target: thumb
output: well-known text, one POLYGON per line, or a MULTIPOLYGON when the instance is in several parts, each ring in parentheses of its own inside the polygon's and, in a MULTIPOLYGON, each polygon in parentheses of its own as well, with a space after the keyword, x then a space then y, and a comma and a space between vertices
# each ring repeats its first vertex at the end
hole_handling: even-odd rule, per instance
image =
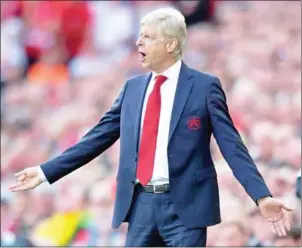
POLYGON ((287 206, 284 204, 282 204, 282 208, 288 211, 293 211, 293 208, 291 208, 287 206))

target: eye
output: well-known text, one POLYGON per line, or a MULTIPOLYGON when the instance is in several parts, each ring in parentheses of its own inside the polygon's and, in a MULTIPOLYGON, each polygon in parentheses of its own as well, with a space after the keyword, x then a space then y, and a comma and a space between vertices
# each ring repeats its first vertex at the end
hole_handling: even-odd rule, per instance
POLYGON ((149 39, 150 38, 149 35, 144 34, 140 36, 143 37, 145 39, 149 39))
POLYGON ((155 38, 147 34, 140 34, 140 37, 138 38, 151 41, 155 40, 155 38))
POLYGON ((154 38, 147 34, 146 34, 142 36, 146 39, 150 39, 150 40, 154 39, 154 38))

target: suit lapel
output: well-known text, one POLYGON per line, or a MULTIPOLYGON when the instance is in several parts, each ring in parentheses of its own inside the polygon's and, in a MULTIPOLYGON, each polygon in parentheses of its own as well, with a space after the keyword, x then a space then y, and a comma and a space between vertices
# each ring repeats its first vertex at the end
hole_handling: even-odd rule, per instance
POLYGON ((193 80, 190 80, 193 76, 189 68, 182 61, 182 64, 178 81, 174 100, 173 107, 170 123, 168 145, 174 132, 182 112, 190 92, 193 84, 193 80))
POLYGON ((152 75, 152 73, 147 73, 149 74, 145 74, 141 80, 136 85, 136 87, 133 96, 133 101, 135 101, 135 105, 134 103, 135 109, 134 117, 135 121, 135 125, 134 129, 135 131, 134 135, 134 139, 136 143, 136 152, 138 152, 139 139, 140 129, 141 117, 145 94, 152 75))

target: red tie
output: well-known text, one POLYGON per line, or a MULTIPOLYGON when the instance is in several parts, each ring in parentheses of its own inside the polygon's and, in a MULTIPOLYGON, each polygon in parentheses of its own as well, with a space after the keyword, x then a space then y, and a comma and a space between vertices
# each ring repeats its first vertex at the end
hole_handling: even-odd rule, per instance
POLYGON ((153 171, 155 154, 157 138, 160 113, 161 103, 160 88, 163 82, 168 78, 162 75, 156 76, 156 81, 153 90, 149 96, 144 119, 143 125, 140 145, 138 157, 138 162, 136 176, 139 180, 141 184, 145 186, 150 180, 152 176, 153 171))

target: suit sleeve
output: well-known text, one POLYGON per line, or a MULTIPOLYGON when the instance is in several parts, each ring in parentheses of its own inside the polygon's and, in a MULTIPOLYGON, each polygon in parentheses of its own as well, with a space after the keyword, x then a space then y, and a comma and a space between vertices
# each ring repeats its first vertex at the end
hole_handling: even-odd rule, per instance
POLYGON ((83 136, 80 141, 66 150, 60 155, 42 164, 41 168, 48 182, 51 184, 68 174, 84 165, 94 159, 112 145, 119 139, 120 135, 120 120, 121 110, 122 104, 126 89, 126 83, 117 99, 115 101, 111 108, 90 131, 83 136))
POLYGON ((210 116, 213 133, 221 152, 231 169, 234 175, 248 194, 255 202, 257 205, 257 200, 266 196, 271 196, 271 194, 249 153, 232 121, 228 108, 225 94, 223 90, 219 78, 213 77, 210 82, 207 94, 207 105, 210 116))

